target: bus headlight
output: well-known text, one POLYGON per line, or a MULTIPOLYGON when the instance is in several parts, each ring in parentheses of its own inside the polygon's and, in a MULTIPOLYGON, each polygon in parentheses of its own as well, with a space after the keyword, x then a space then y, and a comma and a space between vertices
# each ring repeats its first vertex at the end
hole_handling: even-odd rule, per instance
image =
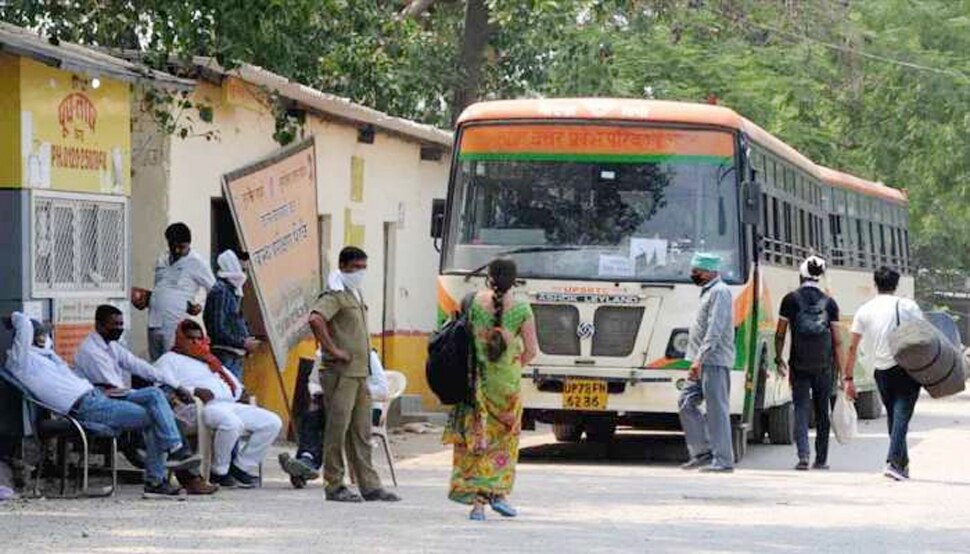
POLYGON ((685 358, 689 341, 689 330, 685 328, 677 328, 672 331, 666 350, 665 354, 667 358, 676 359, 681 359, 685 358))

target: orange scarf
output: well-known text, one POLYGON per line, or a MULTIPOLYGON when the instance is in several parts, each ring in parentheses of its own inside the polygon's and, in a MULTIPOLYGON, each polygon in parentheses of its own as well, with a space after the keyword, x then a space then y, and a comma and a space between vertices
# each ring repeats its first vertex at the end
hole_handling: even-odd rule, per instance
POLYGON ((235 397, 236 393, 236 386, 235 382, 229 375, 219 359, 211 353, 209 337, 203 334, 203 339, 192 339, 188 337, 186 331, 188 320, 185 320, 176 328, 176 334, 175 343, 172 351, 179 354, 201 361, 207 364, 212 372, 223 380, 229 388, 232 395, 235 397))

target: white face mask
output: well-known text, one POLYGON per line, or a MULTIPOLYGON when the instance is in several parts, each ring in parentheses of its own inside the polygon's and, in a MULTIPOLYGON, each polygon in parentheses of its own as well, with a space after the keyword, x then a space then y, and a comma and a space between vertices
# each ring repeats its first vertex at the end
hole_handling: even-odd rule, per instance
POLYGON ((359 290, 361 289, 366 274, 366 270, 359 270, 351 273, 343 272, 340 273, 342 282, 349 288, 359 290))

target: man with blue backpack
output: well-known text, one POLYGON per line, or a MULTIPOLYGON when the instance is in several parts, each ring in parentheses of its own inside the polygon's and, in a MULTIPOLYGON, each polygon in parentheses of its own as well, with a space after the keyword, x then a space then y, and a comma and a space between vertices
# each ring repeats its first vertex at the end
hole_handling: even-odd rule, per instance
POLYGON ((821 289, 819 282, 827 269, 824 259, 814 255, 808 257, 800 266, 800 288, 786 295, 782 300, 775 338, 776 365, 781 373, 788 373, 791 386, 795 413, 794 431, 798 460, 795 470, 808 471, 810 454, 808 435, 810 416, 814 406, 816 422, 815 460, 812 469, 828 470, 827 460, 830 429, 830 405, 834 380, 839 371, 841 357, 841 345, 838 332, 839 308, 836 302, 821 289), (785 341, 789 328, 792 332, 788 363, 782 356, 785 341))

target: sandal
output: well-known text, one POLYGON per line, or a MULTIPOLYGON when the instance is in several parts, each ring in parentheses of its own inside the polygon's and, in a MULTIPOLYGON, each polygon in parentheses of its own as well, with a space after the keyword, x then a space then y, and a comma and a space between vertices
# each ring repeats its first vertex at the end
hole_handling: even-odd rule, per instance
POLYGON ((507 502, 505 498, 495 498, 491 500, 490 505, 493 510, 504 517, 513 518, 517 516, 517 510, 507 502))
POLYGON ((468 518, 473 521, 485 521, 486 519, 484 508, 482 504, 476 502, 473 507, 468 518))

